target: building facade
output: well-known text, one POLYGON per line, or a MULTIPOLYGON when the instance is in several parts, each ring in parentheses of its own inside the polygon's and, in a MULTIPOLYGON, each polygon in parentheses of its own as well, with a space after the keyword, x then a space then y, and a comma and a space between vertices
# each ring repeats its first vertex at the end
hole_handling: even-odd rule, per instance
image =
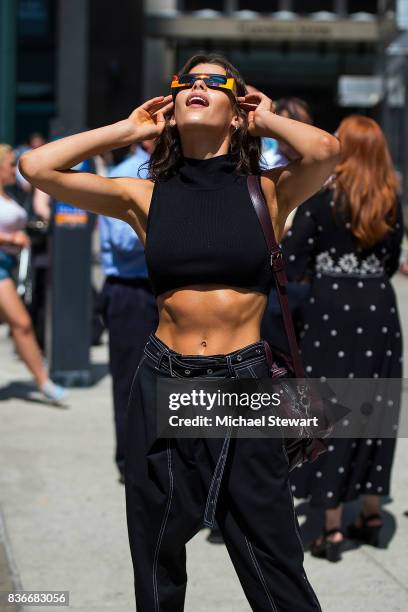
POLYGON ((112 0, 0 0, 0 130, 3 136, 15 144, 25 141, 31 132, 38 131, 47 136, 59 136, 121 119, 141 102, 143 35, 143 5, 141 0, 122 0, 118 4, 119 10, 113 10, 112 0))
MULTIPOLYGON (((179 69, 188 57, 200 50, 221 52, 239 67, 246 81, 258 87, 274 99, 294 95, 305 98, 311 104, 316 124, 332 132, 343 117, 352 112, 365 113, 381 121, 387 132, 396 165, 408 176, 408 116, 405 101, 405 92, 408 82, 407 54, 408 42, 403 38, 408 27, 408 0, 143 0, 122 0, 116 6, 109 0, 0 0, 0 6, 15 6, 17 21, 15 142, 21 142, 30 132, 39 130, 48 135, 57 136, 112 122, 123 117, 144 100, 168 92, 171 75, 179 69)), ((0 94, 0 122, 10 121, 10 109, 14 93, 11 85, 6 96, 0 94)), ((0 63, 0 80, 4 73, 10 81, 12 60, 0 63)), ((11 56, 9 39, 6 52, 11 56)))
POLYGON ((343 117, 355 112, 371 116, 379 121, 385 128, 395 163, 404 179, 404 193, 408 193, 408 106, 405 102, 408 83, 408 30, 408 0, 145 0, 144 76, 143 83, 144 99, 167 92, 171 75, 180 68, 188 57, 200 50, 221 52, 239 68, 247 82, 256 86, 274 99, 293 95, 304 98, 311 105, 316 125, 333 132, 343 117))
POLYGON ((366 98, 358 99, 352 95, 353 78, 349 81, 341 77, 374 77, 382 74, 384 57, 383 51, 398 34, 396 2, 369 0, 252 0, 148 0, 145 4, 146 20, 144 93, 149 97, 167 89, 169 77, 196 50, 220 51, 240 68, 246 81, 256 86, 275 99, 283 96, 294 95, 305 98, 312 106, 318 124, 332 131, 345 113, 358 109, 378 115, 382 98, 379 92, 374 96, 378 82, 365 79, 366 98), (152 78, 152 64, 161 67, 161 75, 155 70, 152 78))

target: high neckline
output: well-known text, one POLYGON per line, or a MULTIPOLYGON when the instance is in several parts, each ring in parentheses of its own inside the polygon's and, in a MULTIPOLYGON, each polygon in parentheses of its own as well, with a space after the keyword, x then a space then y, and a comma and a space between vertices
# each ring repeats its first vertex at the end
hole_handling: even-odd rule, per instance
POLYGON ((235 179, 236 163, 231 154, 227 153, 206 159, 199 159, 187 157, 183 157, 179 172, 180 179, 186 187, 194 189, 217 189, 232 183, 235 179))

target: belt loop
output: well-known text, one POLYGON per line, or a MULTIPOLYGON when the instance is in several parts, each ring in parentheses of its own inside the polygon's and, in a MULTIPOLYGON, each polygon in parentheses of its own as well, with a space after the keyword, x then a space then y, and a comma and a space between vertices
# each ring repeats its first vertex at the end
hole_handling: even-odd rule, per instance
POLYGON ((231 377, 232 378, 234 378, 235 372, 232 365, 232 359, 230 355, 226 355, 227 363, 228 370, 231 377))
POLYGON ((160 370, 161 363, 165 355, 168 359, 168 363, 171 377, 174 377, 174 375, 172 367, 172 362, 171 355, 169 351, 165 349, 161 353, 158 357, 157 365, 157 369, 160 370))
POLYGON ((263 338, 262 342, 264 347, 265 353, 266 358, 269 369, 272 370, 273 362, 273 358, 271 349, 269 343, 265 340, 263 338))
POLYGON ((157 359, 157 369, 160 369, 162 360, 163 358, 166 354, 166 350, 162 350, 158 356, 157 359))
POLYGON ((172 354, 168 353, 167 354, 169 361, 169 368, 171 377, 175 377, 174 376, 172 368, 172 360, 171 355, 172 354))

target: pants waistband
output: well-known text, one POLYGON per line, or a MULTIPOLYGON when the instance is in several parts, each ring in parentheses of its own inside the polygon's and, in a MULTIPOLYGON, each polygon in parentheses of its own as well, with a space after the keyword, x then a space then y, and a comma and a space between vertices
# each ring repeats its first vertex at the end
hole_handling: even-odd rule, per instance
POLYGON ((267 356, 266 342, 262 340, 258 342, 250 344, 230 353, 207 356, 197 355, 185 355, 175 352, 162 341, 153 333, 151 333, 144 349, 145 354, 153 361, 156 368, 172 376, 185 378, 203 376, 209 377, 213 376, 226 376, 234 377, 236 369, 244 366, 263 361, 267 356))

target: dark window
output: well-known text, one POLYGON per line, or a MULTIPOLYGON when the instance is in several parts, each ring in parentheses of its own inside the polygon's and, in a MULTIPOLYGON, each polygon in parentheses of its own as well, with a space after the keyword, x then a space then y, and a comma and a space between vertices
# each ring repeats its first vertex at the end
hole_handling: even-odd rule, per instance
POLYGON ((237 2, 238 10, 250 10, 259 12, 270 13, 275 12, 279 10, 279 0, 240 0, 237 2))
POLYGON ((348 0, 348 13, 363 12, 372 13, 377 14, 377 7, 378 3, 377 0, 348 0))
POLYGON ((397 11, 396 0, 379 0, 379 1, 380 12, 393 11, 397 11))
POLYGON ((187 12, 208 9, 216 10, 222 12, 224 8, 224 0, 182 0, 180 3, 182 10, 187 12))
POLYGON ((56 23, 56 0, 18 0, 18 35, 17 64, 16 135, 18 143, 23 141, 30 132, 37 131, 47 134, 49 119, 56 114, 55 101, 56 23))
POLYGON ((309 0, 306 2, 303 0, 292 0, 292 11, 299 13, 311 13, 319 11, 326 11, 333 12, 335 11, 334 4, 334 0, 309 0))
POLYGON ((20 37, 40 38, 49 36, 51 32, 51 4, 50 0, 18 0, 18 33, 20 37))

